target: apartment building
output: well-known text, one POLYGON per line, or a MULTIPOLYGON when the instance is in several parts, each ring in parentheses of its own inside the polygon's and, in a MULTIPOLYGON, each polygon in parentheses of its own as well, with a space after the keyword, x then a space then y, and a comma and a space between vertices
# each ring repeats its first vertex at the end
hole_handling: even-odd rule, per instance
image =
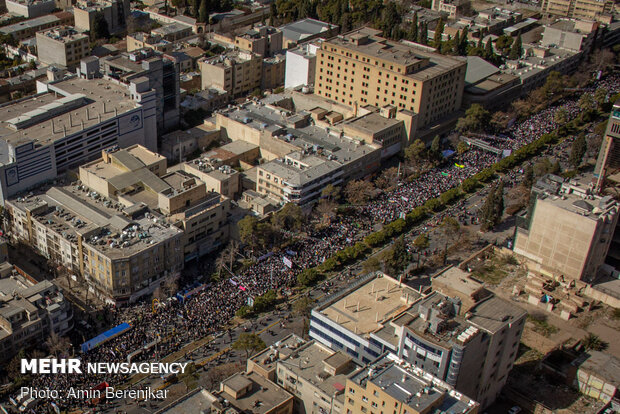
POLYGON ((118 202, 131 212, 139 212, 146 209, 160 212, 162 220, 183 230, 182 245, 183 257, 186 262, 211 252, 227 242, 229 233, 228 226, 228 214, 230 210, 230 202, 228 198, 207 188, 206 184, 195 176, 183 171, 167 171, 166 158, 141 146, 133 146, 126 149, 102 152, 102 159, 80 166, 80 180, 85 187, 112 202, 118 202))
POLYGON ((174 23, 166 24, 160 27, 151 30, 151 36, 159 36, 163 39, 170 42, 176 42, 183 39, 193 35, 192 27, 190 26, 176 22, 174 23))
POLYGON ((178 62, 168 59, 162 54, 150 48, 140 49, 114 56, 108 56, 99 60, 100 70, 103 76, 114 79, 125 85, 135 83, 135 90, 134 94, 148 90, 154 90, 156 97, 155 101, 157 126, 159 135, 166 131, 177 129, 180 121, 180 70, 178 62))
POLYGON ((561 49, 565 49, 586 54, 590 52, 594 45, 596 35, 599 29, 600 23, 595 21, 589 21, 570 19, 559 19, 549 25, 545 25, 541 41, 541 45, 547 47, 556 47, 561 49))
POLYGON ((541 7, 542 13, 563 17, 572 18, 580 20, 594 20, 606 23, 610 23, 612 14, 614 9, 614 2, 610 0, 543 0, 541 7))
POLYGON ((265 58, 262 63, 262 73, 261 84, 260 86, 262 90, 268 90, 275 89, 284 85, 285 79, 286 60, 284 54, 280 54, 272 57, 265 58))
POLYGON ((214 192, 231 199, 236 199, 240 192, 241 188, 241 174, 236 170, 227 165, 221 165, 216 167, 207 159, 200 158, 192 161, 183 163, 181 167, 182 170, 200 179, 205 184, 207 192, 214 192))
POLYGON ((126 27, 127 19, 130 14, 130 0, 78 0, 73 9, 76 28, 83 31, 92 31, 95 18, 99 13, 102 14, 107 23, 109 32, 112 34, 123 31, 126 27))
POLYGON ((77 66, 83 58, 87 57, 90 53, 89 38, 86 34, 80 33, 70 26, 61 26, 36 33, 37 47, 37 54, 40 62, 47 65, 59 65, 65 68, 73 68, 77 66))
POLYGON ((66 12, 57 12, 57 13, 46 15, 16 23, 11 25, 0 27, 0 32, 1 34, 10 36, 19 41, 33 37, 35 37, 37 32, 59 26, 63 26, 67 25, 71 26, 74 22, 72 13, 66 12))
POLYGON ((164 53, 172 52, 174 48, 174 43, 168 41, 157 35, 153 35, 142 32, 135 32, 126 36, 127 47, 127 51, 130 52, 141 49, 148 48, 164 53))
MULTIPOLYGON (((38 84, 39 94, 13 101, 0 109, 0 140, 7 150, 0 156, 0 185, 2 202, 9 197, 53 179, 67 170, 99 157, 102 149, 115 146, 126 147, 138 143, 152 150, 156 149, 157 128, 154 97, 155 92, 146 88, 131 94, 129 89, 136 87, 131 81, 127 87, 104 79, 89 79, 81 75, 38 84)), ((95 57, 87 59, 94 59, 96 69, 88 67, 88 62, 82 62, 79 72, 93 75, 98 67, 95 57)))
POLYGON ((597 160, 593 176, 595 184, 595 191, 599 192, 605 189, 606 185, 620 182, 620 100, 614 103, 610 116, 605 134, 597 160))
POLYGON ((376 412, 381 411, 399 414, 418 413, 451 413, 478 414, 481 404, 457 391, 447 383, 392 355, 386 355, 368 365, 368 369, 362 370, 346 380, 346 385, 344 413, 349 414, 376 412))
POLYGON ((0 361, 7 362, 21 350, 27 350, 46 341, 52 332, 62 337, 73 328, 73 312, 70 305, 56 285, 47 280, 37 282, 27 274, 19 273, 7 262, 3 262, 0 266, 0 361))
POLYGON ((455 113, 461 107, 466 67, 466 61, 457 58, 440 55, 411 42, 392 42, 378 36, 381 32, 370 28, 362 28, 323 42, 317 53, 317 62, 315 80, 315 93, 323 97, 351 106, 373 105, 377 107, 388 105, 394 106, 399 110, 407 110, 417 114, 417 129, 419 130, 455 113))
POLYGON ((316 65, 316 53, 320 46, 321 39, 316 41, 302 44, 292 49, 286 51, 285 81, 284 88, 294 88, 302 86, 309 86, 314 85, 316 65))
POLYGON ((341 350, 364 364, 369 363, 385 352, 391 353, 445 382, 460 392, 470 395, 486 407, 496 399, 507 379, 507 375, 516 359, 516 353, 525 321, 526 312, 514 305, 495 296, 465 274, 456 272, 444 275, 447 282, 436 286, 434 281, 433 289, 449 290, 451 297, 436 291, 423 294, 381 273, 370 274, 349 288, 332 296, 312 310, 310 330, 310 337, 336 350, 341 350))
POLYGON ((471 2, 468 0, 433 0, 431 5, 431 9, 438 12, 447 14, 449 19, 456 19, 458 16, 468 12, 471 6, 471 2))
POLYGON ((282 38, 283 40, 282 31, 269 25, 258 24, 247 30, 241 33, 236 34, 228 33, 219 33, 215 32, 209 35, 215 43, 221 44, 229 48, 235 48, 244 51, 260 55, 262 57, 270 57, 280 53, 283 49, 282 38))
POLYGON ((6 0, 5 5, 8 12, 14 15, 21 16, 31 19, 49 14, 56 8, 55 0, 6 0))
POLYGON ((219 400, 214 402, 211 411, 213 413, 226 413, 235 412, 242 413, 251 412, 255 414, 293 414, 293 396, 267 379, 254 373, 246 373, 243 372, 235 374, 221 382, 219 391, 212 394, 219 400))
POLYGON ((592 176, 580 176, 565 182, 561 177, 547 175, 540 180, 532 187, 531 204, 525 217, 521 217, 517 222, 515 233, 514 251, 529 260, 531 269, 549 276, 558 276, 590 282, 595 279, 600 268, 605 262, 618 220, 619 204, 610 196, 600 196, 593 193, 592 176))
POLYGON ((199 66, 201 71, 202 85, 202 89, 215 88, 225 91, 234 98, 243 96, 261 87, 263 58, 259 55, 249 52, 234 50, 218 56, 199 60, 199 66))

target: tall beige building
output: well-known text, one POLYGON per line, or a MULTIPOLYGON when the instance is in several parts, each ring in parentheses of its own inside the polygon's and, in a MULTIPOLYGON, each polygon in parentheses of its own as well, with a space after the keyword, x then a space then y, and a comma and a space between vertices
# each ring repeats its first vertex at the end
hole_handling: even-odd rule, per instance
POLYGON ((612 13, 614 8, 614 2, 611 0, 542 0, 541 12, 553 15, 584 20, 597 20, 605 22, 610 22, 612 13))
POLYGON ((63 26, 54 28, 44 31, 37 32, 36 36, 37 44, 37 54, 40 61, 45 64, 50 65, 54 64, 63 66, 67 68, 72 68, 78 65, 81 59, 90 55, 89 39, 87 35, 80 33, 70 26, 63 26))
POLYGON ((612 197, 601 197, 592 193, 591 177, 583 177, 566 182, 556 176, 546 176, 533 187, 531 207, 526 217, 518 220, 515 234, 514 251, 530 260, 530 268, 551 276, 582 280, 589 282, 595 278, 600 267, 604 264, 618 219, 618 204, 612 197))
POLYGON ((256 89, 261 87, 263 58, 259 55, 249 52, 236 50, 223 55, 199 60, 199 66, 201 71, 202 85, 202 89, 215 88, 226 91, 234 98, 240 97, 249 93, 256 89))
POLYGON ((123 30, 126 26, 127 20, 130 14, 130 4, 129 0, 79 0, 73 8, 76 28, 86 31, 91 31, 96 17, 100 13, 107 23, 109 32, 113 34, 123 30))
POLYGON ((317 51, 317 61, 315 79, 315 93, 326 98, 351 106, 373 105, 377 107, 392 105, 399 110, 407 110, 417 114, 417 130, 428 126, 460 109, 463 94, 466 65, 466 61, 438 54, 425 47, 406 42, 398 43, 379 37, 380 31, 368 28, 362 28, 322 43, 321 49, 317 51))

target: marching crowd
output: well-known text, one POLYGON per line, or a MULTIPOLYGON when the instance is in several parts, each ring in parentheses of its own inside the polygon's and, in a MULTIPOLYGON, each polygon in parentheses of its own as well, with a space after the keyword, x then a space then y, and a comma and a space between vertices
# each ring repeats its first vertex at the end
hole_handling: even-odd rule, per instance
MULTIPOLYGON (((128 355, 148 344, 156 343, 137 356, 135 360, 156 360, 179 349, 189 342, 217 332, 251 296, 255 297, 271 289, 279 290, 295 284, 297 274, 302 270, 319 264, 338 250, 355 243, 378 222, 387 223, 449 189, 456 187, 465 179, 488 167, 500 159, 499 155, 473 147, 462 155, 456 155, 452 162, 445 162, 410 182, 401 181, 394 191, 382 193, 368 205, 356 207, 353 215, 338 215, 328 227, 320 230, 306 229, 308 237, 297 240, 284 251, 268 255, 234 277, 224 277, 207 288, 183 300, 172 298, 162 301, 155 313, 149 302, 124 309, 108 308, 107 319, 119 324, 128 321, 132 327, 129 331, 80 356, 83 360, 91 362, 125 361, 128 355), (285 257, 293 263, 292 268, 287 267, 285 257)), ((556 112, 562 108, 567 111, 570 120, 579 114, 579 107, 576 99, 568 99, 553 107, 543 110, 524 121, 516 123, 507 131, 505 136, 492 142, 496 145, 504 143, 506 149, 514 150, 557 128, 554 118, 556 112)), ((118 375, 106 378, 90 375, 57 375, 35 375, 33 386, 42 389, 64 389, 78 385, 85 389, 106 381, 111 384, 120 384, 128 378, 118 375)), ((605 80, 605 87, 610 91, 620 91, 620 77, 613 75, 605 80)))

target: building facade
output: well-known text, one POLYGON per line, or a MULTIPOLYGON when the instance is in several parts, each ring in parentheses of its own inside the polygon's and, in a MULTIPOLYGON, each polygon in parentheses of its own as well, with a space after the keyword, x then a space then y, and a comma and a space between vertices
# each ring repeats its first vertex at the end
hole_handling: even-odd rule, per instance
POLYGON ((314 85, 316 65, 316 52, 320 47, 320 42, 316 41, 302 44, 294 48, 286 51, 285 84, 285 88, 293 88, 314 85))
POLYGON ((34 18, 43 16, 51 13, 56 7, 54 0, 6 0, 5 4, 8 12, 12 14, 29 18, 34 18))
POLYGON ((543 0, 541 7, 541 12, 552 15, 583 20, 595 20, 610 23, 611 17, 614 7, 614 2, 610 0, 543 0))
POLYGON ((77 32, 73 27, 65 26, 38 32, 36 33, 37 47, 37 54, 40 62, 49 65, 59 65, 66 68, 73 68, 80 64, 80 60, 90 55, 89 37, 82 33, 77 32))
POLYGON ((595 186, 595 190, 599 192, 604 189, 607 184, 620 182, 620 101, 616 101, 613 106, 608 123, 606 132, 599 153, 594 173, 595 186))
POLYGON ((73 8, 76 28, 83 31, 92 31, 94 22, 98 15, 101 15, 105 20, 108 26, 108 30, 112 34, 123 31, 126 27, 127 20, 130 14, 130 4, 129 0, 79 0, 73 8))
POLYGON ((233 51, 223 55, 199 60, 199 65, 201 72, 202 82, 202 89, 215 88, 225 91, 234 98, 243 96, 261 87, 263 58, 259 55, 243 51, 233 51))

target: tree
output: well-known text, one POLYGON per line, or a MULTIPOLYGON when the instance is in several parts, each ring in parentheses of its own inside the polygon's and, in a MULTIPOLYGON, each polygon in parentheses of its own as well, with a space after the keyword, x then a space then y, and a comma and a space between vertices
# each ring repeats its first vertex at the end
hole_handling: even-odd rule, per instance
POLYGON ((94 14, 91 36, 93 40, 102 39, 106 39, 110 37, 109 29, 108 24, 104 16, 103 12, 98 12, 94 14))
POLYGON ((599 110, 603 110, 604 105, 607 101, 608 90, 604 88, 597 88, 595 92, 593 97, 596 104, 599 110))
POLYGON ((265 348, 266 346, 265 342, 261 339, 259 335, 255 333, 244 333, 246 332, 240 334, 239 338, 232 345, 233 350, 242 350, 246 352, 246 357, 249 358, 250 354, 261 350, 265 348))
POLYGON ((322 199, 315 205, 314 209, 316 213, 320 219, 320 224, 324 226, 329 225, 331 221, 336 214, 335 210, 338 205, 334 202, 326 199, 322 199))
POLYGON ((382 253, 382 260, 385 264, 386 268, 386 272, 394 276, 399 273, 405 268, 409 261, 409 255, 407 251, 403 236, 401 235, 396 239, 391 247, 382 253))
POLYGON ((420 26, 420 31, 418 37, 418 43, 426 45, 428 42, 428 27, 426 22, 423 22, 420 26))
POLYGON ((489 123, 491 118, 489 111, 485 109, 482 105, 478 104, 472 104, 466 111, 464 117, 460 118, 457 122, 456 129, 461 132, 469 131, 474 132, 483 130, 489 123))
POLYGON ((304 296, 299 299, 293 303, 292 308, 293 314, 300 317, 308 318, 315 302, 310 296, 304 296))
POLYGON ((565 125, 568 121, 568 113, 566 109, 565 108, 561 108, 556 111, 556 112, 554 116, 554 122, 560 126, 561 126, 565 125))
POLYGON ((381 25, 380 25, 385 34, 388 35, 393 32, 396 27, 397 29, 401 22, 401 17, 398 12, 397 7, 394 1, 390 1, 385 4, 382 12, 381 25))
POLYGON ((428 157, 430 161, 436 161, 440 159, 441 157, 441 141, 439 135, 436 135, 431 142, 431 144, 428 153, 428 157))
POLYGON ((418 25, 418 16, 417 11, 415 11, 413 16, 411 26, 410 24, 408 34, 407 36, 408 40, 412 41, 413 42, 417 42, 418 38, 418 34, 419 30, 418 25))
POLYGON ((61 337, 54 332, 51 332, 45 343, 50 353, 56 356, 61 355, 65 355, 71 347, 71 343, 67 337, 61 337))
POLYGON ((482 224, 481 227, 483 231, 488 231, 497 225, 501 220, 504 208, 503 195, 503 183, 501 180, 500 183, 492 188, 487 196, 484 203, 479 212, 480 218, 482 224))
POLYGON ((575 169, 581 165, 583 157, 587 150, 587 144, 584 133, 580 133, 575 139, 572 144, 570 153, 569 158, 569 162, 575 169))
POLYGON ((489 38, 485 46, 484 57, 485 59, 490 61, 494 61, 495 54, 494 53, 493 46, 491 38, 489 38))
POLYGON ((591 94, 587 93, 584 93, 580 98, 578 103, 581 110, 585 112, 592 112, 594 109, 595 105, 594 100, 591 94))
POLYGON ((426 149, 426 145, 419 139, 417 139, 405 149, 405 156, 406 160, 410 162, 411 164, 415 165, 419 164, 421 160, 425 158, 426 149))
POLYGON ((450 216, 446 216, 443 220, 440 227, 445 239, 443 259, 444 265, 447 261, 447 253, 450 241, 454 244, 458 244, 460 240, 460 233, 461 227, 458 221, 454 218, 450 216))
POLYGON ((374 190, 374 185, 370 181, 360 180, 355 180, 349 182, 346 186, 344 191, 347 201, 352 204, 363 204, 369 201, 374 190))
POLYGON ((324 187, 321 193, 321 198, 325 198, 329 201, 337 201, 340 195, 340 187, 336 187, 331 184, 328 184, 328 185, 324 187))
POLYGON ((416 237, 413 242, 413 245, 416 251, 417 255, 417 268, 419 268, 420 264, 421 253, 425 250, 429 248, 430 244, 430 239, 427 233, 422 233, 416 237))
POLYGON ((323 275, 313 268, 303 270, 298 276, 297 280, 300 285, 306 287, 312 286, 322 279, 323 275))
POLYGON ((522 186, 529 190, 532 186, 534 182, 534 172, 533 168, 531 164, 529 164, 525 167, 524 172, 524 177, 522 182, 522 186))
POLYGON ((603 351, 608 348, 608 343, 604 342, 600 337, 592 333, 588 333, 588 335, 582 339, 582 344, 586 350, 603 351))
POLYGON ((237 223, 239 234, 240 239, 242 243, 247 244, 253 250, 257 245, 256 229, 257 229, 258 222, 257 218, 251 215, 247 215, 237 223))
POLYGON ((274 26, 276 25, 277 15, 278 15, 277 8, 275 0, 274 2, 272 2, 270 6, 270 11, 269 24, 270 26, 274 26))
POLYGON ((252 311, 257 314, 268 311, 274 308, 277 301, 277 295, 275 291, 270 289, 262 295, 255 297, 252 311))
POLYGON ((513 43, 511 47, 509 55, 509 59, 514 60, 518 60, 522 55, 523 54, 522 41, 521 35, 518 35, 517 39, 513 43))
POLYGON ((435 28, 434 39, 433 47, 437 48, 441 48, 441 45, 443 37, 444 26, 444 22, 442 17, 440 17, 435 28))
POLYGON ((365 261, 363 262, 362 269, 363 273, 366 274, 377 271, 381 268, 381 264, 379 260, 374 256, 372 256, 365 261))
POLYGON ((207 23, 208 21, 210 9, 209 11, 209 0, 201 0, 199 10, 198 19, 197 19, 199 23, 207 23))
POLYGON ((375 183, 377 187, 382 189, 386 189, 392 186, 397 182, 398 178, 398 167, 392 167, 387 169, 386 169, 381 173, 380 177, 376 179, 375 183))
POLYGON ((192 362, 187 365, 182 373, 178 374, 178 379, 182 381, 186 388, 186 393, 193 389, 197 387, 197 382, 200 378, 199 374, 194 363, 192 362))
POLYGON ((458 155, 462 155, 463 154, 469 150, 469 146, 466 142, 462 141, 460 141, 457 146, 456 150, 457 150, 458 155))
POLYGON ((301 208, 298 204, 288 202, 282 209, 272 216, 272 223, 274 227, 288 231, 300 231, 305 219, 305 217, 301 208))

